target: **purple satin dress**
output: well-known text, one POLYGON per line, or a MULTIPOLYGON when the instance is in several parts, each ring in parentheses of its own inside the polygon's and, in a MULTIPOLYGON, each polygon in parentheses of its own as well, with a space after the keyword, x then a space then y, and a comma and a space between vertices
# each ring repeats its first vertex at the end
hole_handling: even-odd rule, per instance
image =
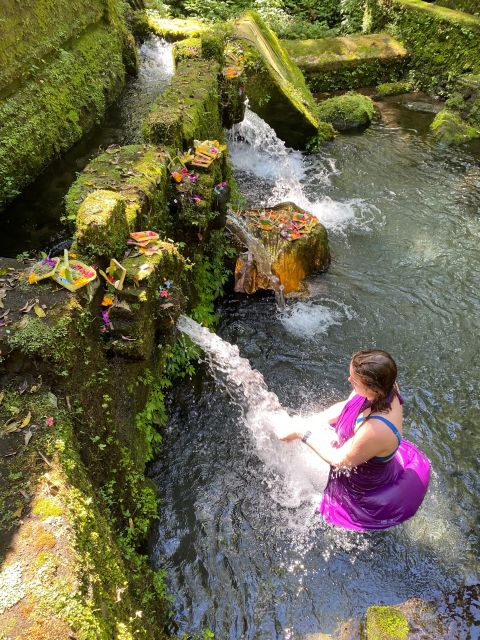
MULTIPOLYGON (((402 440, 394 456, 388 462, 382 462, 374 458, 346 472, 331 467, 327 486, 318 510, 329 523, 343 528, 362 531, 385 529, 396 525, 413 516, 422 502, 428 488, 430 473, 430 462, 412 443, 402 440)), ((334 427, 338 437, 338 447, 354 436, 356 419, 371 404, 363 396, 355 395, 347 402, 334 427)))

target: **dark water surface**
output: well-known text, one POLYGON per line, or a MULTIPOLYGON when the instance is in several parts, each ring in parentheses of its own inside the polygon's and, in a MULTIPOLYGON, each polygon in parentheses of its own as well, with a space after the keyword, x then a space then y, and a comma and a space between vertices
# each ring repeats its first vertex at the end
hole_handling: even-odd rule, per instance
MULTIPOLYGON (((299 173, 303 197, 329 228, 332 257, 330 272, 310 279, 312 297, 307 301, 289 301, 285 312, 277 312, 273 298, 226 297, 221 307, 220 336, 237 345, 285 406, 297 412, 315 411, 348 395, 347 369, 351 354, 362 347, 380 347, 392 352, 399 365, 401 390, 406 398, 405 435, 430 456, 433 473, 430 491, 417 517, 384 533, 362 534, 337 530, 323 523, 314 511, 314 501, 300 496, 265 459, 261 459, 241 413, 207 371, 178 387, 171 399, 171 416, 161 458, 152 469, 163 502, 153 550, 153 562, 167 570, 169 588, 175 596, 176 618, 182 632, 210 627, 218 640, 300 639, 317 632, 331 633, 342 620, 361 617, 370 604, 399 603, 414 597, 434 602, 447 624, 442 637, 456 639, 479 638, 478 567, 479 484, 478 479, 480 384, 479 336, 480 332, 480 152, 475 148, 444 150, 434 147, 426 131, 432 115, 389 103, 382 107, 383 118, 362 135, 340 137, 319 156, 291 155, 291 170, 299 173)), ((252 174, 240 161, 244 149, 232 148, 240 185, 250 202, 265 200, 279 184, 272 176, 279 158, 251 157, 252 174)))
POLYGON ((173 72, 172 47, 156 36, 151 36, 139 48, 140 64, 138 76, 128 79, 123 93, 108 110, 102 122, 61 158, 53 163, 2 212, 0 219, 0 256, 13 257, 25 251, 39 252, 47 249, 57 241, 65 238, 69 233, 59 220, 64 213, 64 198, 74 180, 92 158, 111 144, 131 144, 141 142, 141 125, 153 102, 163 91, 173 72))

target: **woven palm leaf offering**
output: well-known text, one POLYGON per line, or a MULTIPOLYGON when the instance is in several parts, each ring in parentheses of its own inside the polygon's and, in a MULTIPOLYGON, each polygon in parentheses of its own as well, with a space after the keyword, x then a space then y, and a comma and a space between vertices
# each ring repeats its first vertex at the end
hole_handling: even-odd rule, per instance
POLYGON ((152 255, 160 252, 159 235, 155 232, 148 230, 147 231, 131 232, 130 237, 127 241, 128 245, 135 249, 139 254, 152 255))
POLYGON ((194 145, 195 151, 194 158, 190 161, 191 165, 207 168, 209 167, 215 159, 219 158, 226 149, 226 145, 222 145, 217 139, 212 141, 208 140, 202 141, 194 140, 194 145))
POLYGON ((97 275, 95 269, 78 260, 69 260, 68 250, 65 250, 63 261, 61 261, 52 277, 57 283, 73 292, 81 288, 96 279, 97 275))
POLYGON ((225 78, 229 80, 239 77, 243 73, 245 61, 243 50, 239 45, 232 43, 228 43, 225 48, 224 51, 225 66, 222 71, 225 78))
POLYGON ((260 209, 243 211, 241 215, 246 219, 247 224, 253 232, 260 230, 274 233, 289 241, 297 240, 310 233, 318 224, 318 218, 307 212, 301 212, 295 209, 260 209))
POLYGON ((45 255, 44 255, 41 260, 33 264, 28 274, 28 280, 29 284, 35 284, 42 280, 51 277, 55 272, 57 268, 60 261, 60 258, 55 257, 51 258, 45 255))

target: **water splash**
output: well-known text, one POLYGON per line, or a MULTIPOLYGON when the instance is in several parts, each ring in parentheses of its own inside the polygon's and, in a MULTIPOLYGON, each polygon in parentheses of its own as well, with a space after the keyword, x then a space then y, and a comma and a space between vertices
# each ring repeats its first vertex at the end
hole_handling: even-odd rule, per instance
MULTIPOLYGON (((343 202, 335 201, 328 197, 312 200, 306 195, 304 187, 305 181, 329 185, 331 175, 336 174, 337 170, 331 158, 325 157, 322 168, 316 163, 314 172, 301 152, 288 148, 267 123, 247 108, 243 122, 233 127, 229 133, 229 150, 233 164, 236 170, 247 175, 246 184, 253 179, 262 184, 254 188, 255 206, 272 206, 281 202, 289 201, 317 216, 320 221, 331 229, 340 229, 352 223, 359 215, 363 218, 365 203, 357 198, 343 202), (259 199, 259 191, 263 194, 259 199)), ((246 190, 248 198, 248 185, 242 185, 242 191, 246 190)))
POLYGON ((186 316, 181 315, 177 323, 178 328, 183 332, 204 351, 208 363, 217 381, 224 387, 234 403, 240 408, 243 420, 251 435, 255 445, 257 454, 266 466, 265 481, 269 487, 272 498, 277 503, 287 507, 297 507, 303 503, 317 504, 327 481, 329 466, 310 450, 299 442, 286 443, 279 441, 275 435, 275 428, 280 425, 289 425, 294 430, 304 431, 318 428, 318 419, 315 415, 307 416, 290 416, 282 406, 277 396, 268 389, 261 373, 253 369, 248 360, 240 356, 238 347, 227 342, 186 316))

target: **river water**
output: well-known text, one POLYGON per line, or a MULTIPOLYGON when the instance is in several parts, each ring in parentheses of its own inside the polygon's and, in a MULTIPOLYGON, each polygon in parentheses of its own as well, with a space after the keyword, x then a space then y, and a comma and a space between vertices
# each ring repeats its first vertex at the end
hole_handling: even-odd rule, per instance
POLYGON ((315 633, 332 633, 341 621, 360 618, 370 604, 398 604, 415 597, 434 603, 446 629, 411 637, 464 639, 480 637, 478 590, 478 492, 479 412, 480 252, 480 148, 438 149, 427 134, 432 113, 413 111, 408 106, 389 101, 382 106, 382 116, 362 135, 342 136, 320 153, 306 156, 286 149, 265 125, 249 112, 230 148, 239 185, 250 204, 271 203, 290 198, 315 213, 328 228, 332 254, 331 270, 309 280, 311 295, 308 300, 289 300, 284 311, 277 310, 273 296, 253 297, 227 296, 220 306, 219 334, 239 349, 290 413, 309 414, 349 395, 348 364, 352 352, 367 347, 384 348, 393 354, 399 366, 399 384, 406 399, 404 431, 431 459, 433 474, 430 488, 419 514, 402 525, 382 533, 362 534, 331 528, 315 512, 322 482, 305 484, 303 462, 265 453, 247 415, 217 374, 203 367, 194 379, 181 384, 173 393, 162 456, 151 469, 163 502, 152 552, 154 564, 166 569, 168 586, 175 597, 176 621, 181 631, 190 632, 210 627, 218 640, 301 639, 315 633))

